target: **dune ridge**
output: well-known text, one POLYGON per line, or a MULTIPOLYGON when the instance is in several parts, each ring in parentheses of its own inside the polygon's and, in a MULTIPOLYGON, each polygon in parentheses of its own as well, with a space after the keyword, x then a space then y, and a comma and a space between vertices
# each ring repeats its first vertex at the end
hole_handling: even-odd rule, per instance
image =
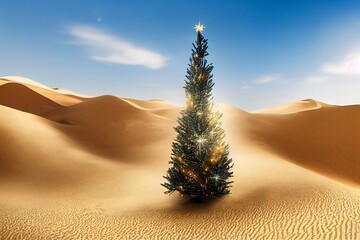
POLYGON ((67 93, 64 93, 60 90, 56 90, 46 87, 47 88, 41 87, 42 84, 36 82, 30 79, 29 80, 29 84, 27 81, 21 82, 15 80, 11 80, 3 78, 0 78, 0 86, 7 84, 15 84, 22 85, 19 87, 24 87, 24 86, 32 90, 36 93, 42 95, 47 98, 60 104, 66 106, 81 102, 87 99, 87 97, 84 97, 80 95, 76 95, 67 93))
POLYGON ((236 132, 238 135, 243 135, 242 139, 251 144, 286 159, 290 162, 337 180, 358 187, 360 186, 360 165, 357 160, 360 156, 360 143, 359 134, 353 134, 360 131, 360 105, 346 106, 334 106, 328 107, 324 107, 292 113, 280 114, 268 113, 247 113, 238 111, 233 114, 233 120, 241 123, 242 127, 233 125, 230 131, 236 132))
POLYGON ((159 140, 161 141, 168 132, 163 130, 174 124, 171 120, 144 110, 137 108, 120 98, 112 96, 99 96, 75 105, 53 111, 44 117, 66 126, 57 127, 77 141, 89 150, 110 158, 122 158, 126 157, 131 149, 138 148, 146 148, 159 140))
POLYGON ((360 165, 358 160, 360 155, 360 135, 355 133, 360 131, 360 105, 346 106, 334 106, 309 99, 249 113, 231 105, 221 105, 219 109, 223 114, 223 123, 234 164, 234 185, 229 195, 216 201, 201 204, 189 202, 175 194, 166 197, 160 184, 170 161, 171 143, 175 136, 174 127, 181 108, 159 100, 146 101, 108 96, 85 98, 64 94, 26 83, 0 81, 0 145, 5 147, 0 148, 0 239, 75 239, 79 238, 94 239, 142 239, 158 237, 164 239, 190 238, 199 239, 360 239, 360 165))
POLYGON ((323 108, 331 107, 333 105, 326 104, 319 101, 317 101, 313 99, 306 99, 295 102, 284 104, 265 109, 263 109, 257 110, 252 112, 254 113, 258 113, 277 114, 288 114, 318 109, 323 108))
POLYGON ((42 95, 21 84, 15 83, 7 83, 0 86, 0 101, 2 105, 26 112, 38 115, 42 115, 54 109, 60 108, 61 105, 42 95))
POLYGON ((5 81, 11 82, 15 82, 25 84, 27 84, 39 87, 45 89, 50 89, 50 88, 42 84, 31 79, 19 76, 2 76, 4 77, 0 77, 0 80, 5 81))

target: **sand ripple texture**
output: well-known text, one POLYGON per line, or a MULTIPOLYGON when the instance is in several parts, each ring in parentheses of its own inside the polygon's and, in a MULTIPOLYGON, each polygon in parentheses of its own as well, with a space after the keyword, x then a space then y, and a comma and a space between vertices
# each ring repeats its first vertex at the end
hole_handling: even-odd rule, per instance
POLYGON ((0 233, 1 239, 360 239, 360 195, 346 190, 333 190, 322 187, 304 186, 303 189, 280 190, 272 192, 265 190, 260 190, 250 194, 242 199, 238 199, 225 207, 220 206, 222 201, 215 206, 193 203, 163 209, 143 210, 130 214, 109 212, 102 208, 43 209, 0 209, 0 233))
POLYGON ((28 79, 11 77, 10 79, 0 78, 0 239, 205 239, 360 239, 360 134, 360 105, 348 106, 335 106, 308 99, 251 113, 246 112, 236 107, 225 105, 220 108, 227 139, 230 145, 230 154, 234 161, 234 182, 231 194, 217 201, 199 204, 186 202, 177 195, 164 196, 161 184, 170 159, 171 144, 175 136, 174 128, 180 107, 158 100, 143 101, 112 96, 83 97, 54 90, 28 79))

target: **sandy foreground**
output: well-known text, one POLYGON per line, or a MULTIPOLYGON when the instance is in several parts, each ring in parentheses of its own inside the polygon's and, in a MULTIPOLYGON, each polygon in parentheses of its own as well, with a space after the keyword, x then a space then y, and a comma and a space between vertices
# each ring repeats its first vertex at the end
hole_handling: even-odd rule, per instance
POLYGON ((25 78, 7 77, 0 80, 0 239, 360 239, 360 105, 346 106, 334 106, 308 99, 250 113, 229 105, 222 105, 218 108, 223 114, 223 123, 230 146, 230 154, 234 162, 234 182, 231 194, 215 201, 203 203, 194 203, 182 198, 176 193, 170 196, 163 195, 164 188, 160 186, 167 169, 179 108, 159 100, 142 101, 111 96, 87 97, 69 94, 65 91, 54 90, 25 78))

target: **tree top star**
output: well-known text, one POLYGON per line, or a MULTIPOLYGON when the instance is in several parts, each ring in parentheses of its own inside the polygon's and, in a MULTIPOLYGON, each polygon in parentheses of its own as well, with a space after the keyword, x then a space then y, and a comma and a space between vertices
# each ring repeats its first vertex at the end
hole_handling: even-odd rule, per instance
POLYGON ((196 32, 198 32, 202 33, 203 32, 205 28, 203 24, 200 24, 200 21, 196 26, 195 24, 194 30, 195 28, 196 32))

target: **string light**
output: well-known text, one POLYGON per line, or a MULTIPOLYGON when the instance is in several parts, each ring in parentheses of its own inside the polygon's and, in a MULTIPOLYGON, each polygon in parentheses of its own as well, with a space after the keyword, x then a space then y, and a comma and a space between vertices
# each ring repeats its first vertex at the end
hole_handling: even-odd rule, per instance
POLYGON ((215 179, 215 181, 217 181, 221 178, 217 175, 213 176, 215 177, 211 177, 215 179))
POLYGON ((201 136, 200 136, 197 141, 199 145, 199 153, 201 153, 202 149, 202 145, 205 140, 206 142, 206 139, 201 136))
POLYGON ((200 81, 204 79, 204 75, 201 73, 200 73, 197 79, 200 81))
POLYGON ((182 157, 178 156, 177 158, 180 162, 184 163, 184 161, 182 157))
POLYGON ((224 150, 223 146, 217 146, 215 149, 215 153, 223 153, 224 151, 224 150))
POLYGON ((193 99, 191 95, 189 95, 187 96, 188 100, 187 108, 192 108, 194 105, 193 99))
POLYGON ((194 105, 193 101, 191 100, 189 100, 187 106, 188 109, 193 107, 194 105))

